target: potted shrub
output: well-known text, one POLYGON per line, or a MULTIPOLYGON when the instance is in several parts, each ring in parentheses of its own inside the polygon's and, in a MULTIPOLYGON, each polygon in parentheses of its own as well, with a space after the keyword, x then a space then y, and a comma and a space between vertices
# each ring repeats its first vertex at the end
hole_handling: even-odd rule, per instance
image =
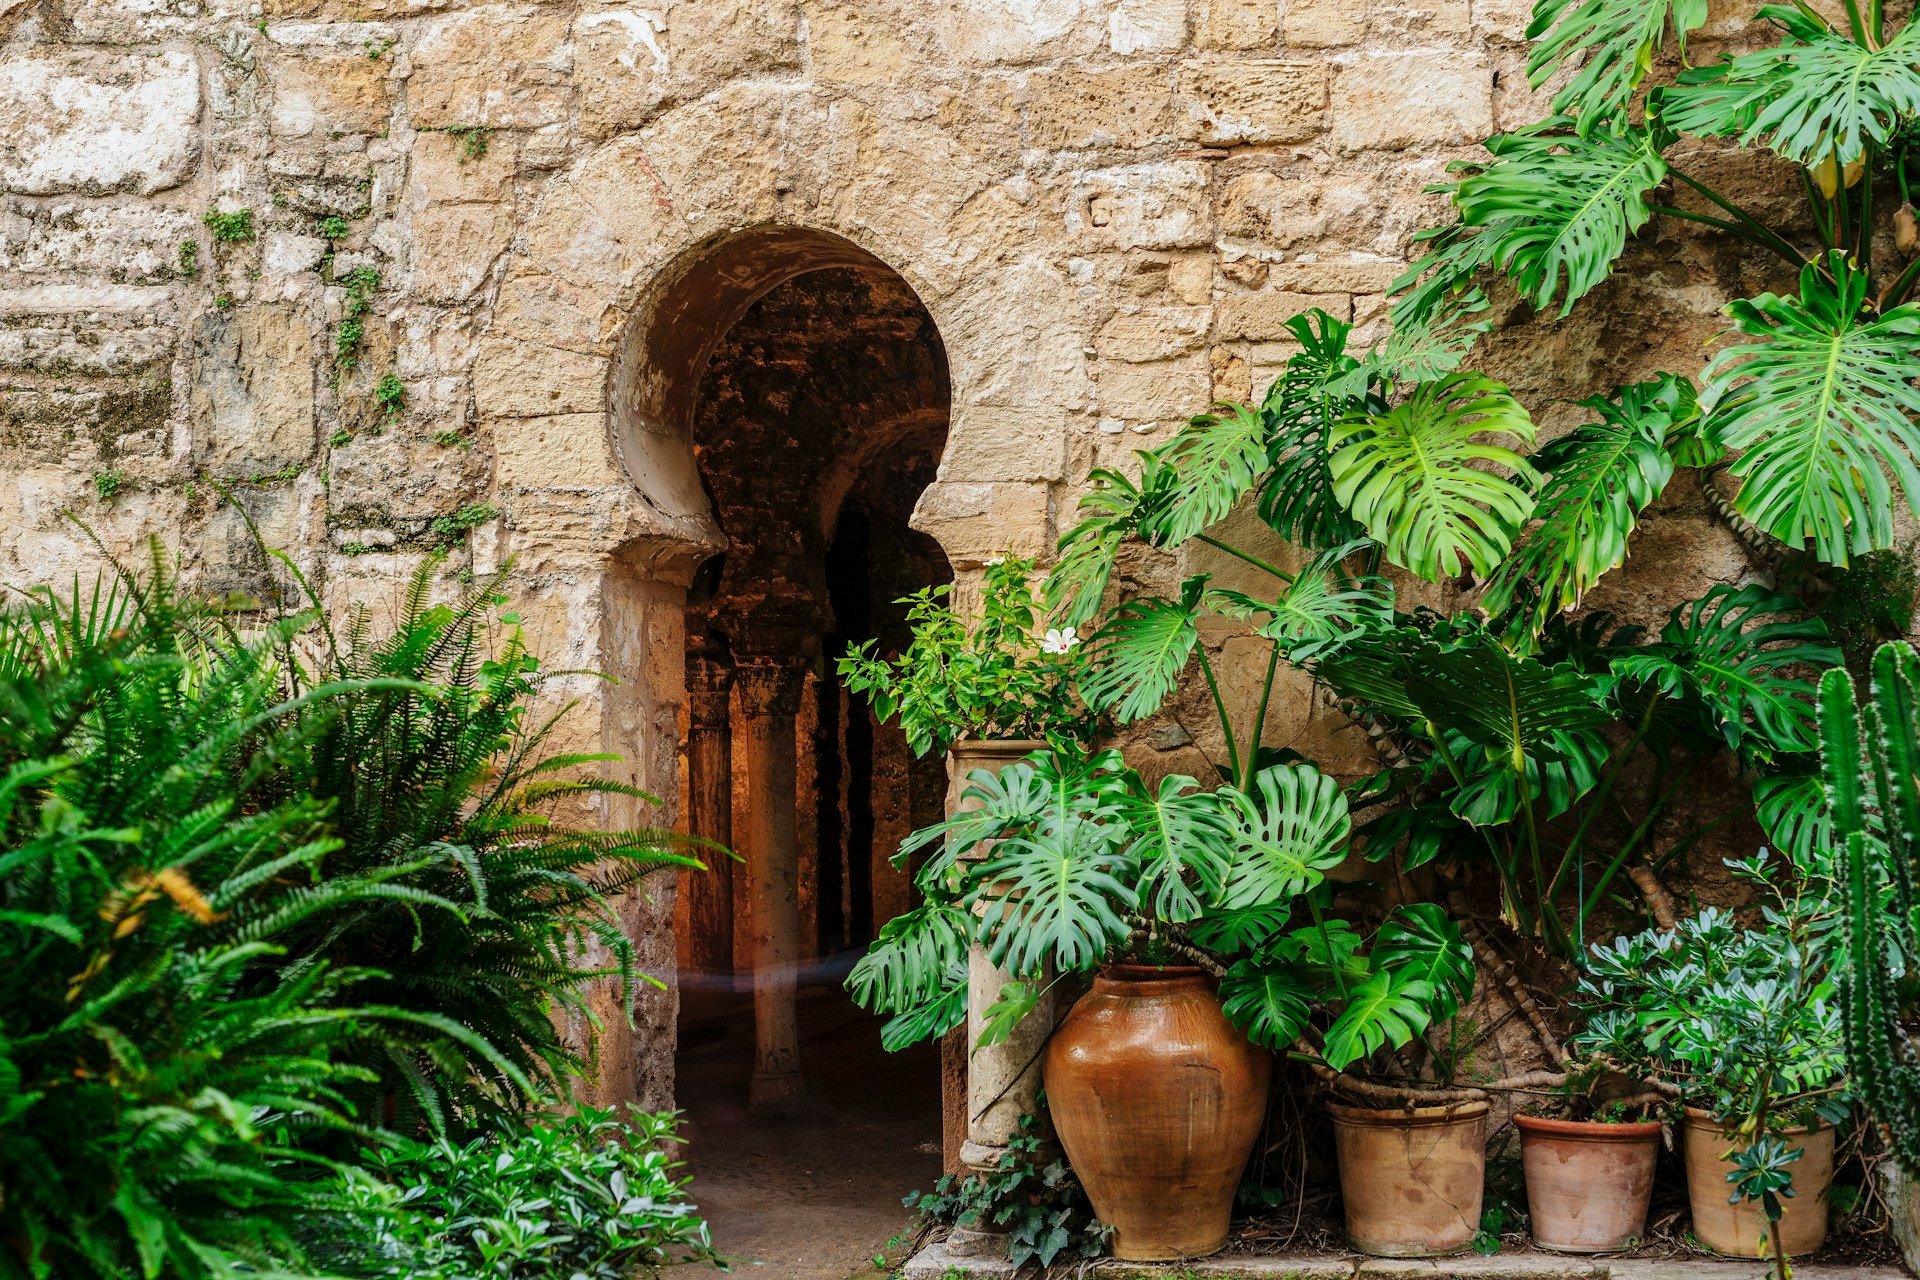
POLYGON ((1774 897, 1756 928, 1742 928, 1729 912, 1711 907, 1667 930, 1651 930, 1595 947, 1574 999, 1586 1023, 1573 1046, 1635 1072, 1676 1082, 1681 1089, 1686 1167, 1695 1238, 1714 1252, 1741 1257, 1774 1257, 1784 1272, 1786 1258, 1816 1250, 1825 1240, 1836 1125, 1849 1115, 1841 1019, 1829 971, 1832 955, 1831 881, 1819 868, 1795 867, 1781 890, 1764 855, 1732 865, 1741 876, 1769 887, 1774 897))
POLYGON ((1569 1071, 1556 1116, 1517 1112, 1513 1118, 1520 1135, 1532 1243, 1555 1252, 1587 1254, 1618 1252, 1634 1246, 1644 1232, 1666 1112, 1672 1109, 1665 1092, 1641 1089, 1617 1073, 1591 1066, 1569 1071))

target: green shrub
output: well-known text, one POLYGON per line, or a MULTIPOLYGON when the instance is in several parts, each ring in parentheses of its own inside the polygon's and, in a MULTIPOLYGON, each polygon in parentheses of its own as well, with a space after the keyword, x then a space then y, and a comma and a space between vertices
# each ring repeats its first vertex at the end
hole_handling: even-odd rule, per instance
POLYGON ((341 1197, 352 1207, 333 1222, 314 1252, 341 1276, 444 1280, 621 1280, 677 1262, 719 1262, 669 1149, 678 1141, 674 1116, 634 1113, 623 1122, 612 1112, 584 1108, 576 1114, 530 1124, 510 1137, 481 1137, 459 1147, 444 1141, 362 1153, 379 1181, 344 1178, 341 1197))
POLYGON ((207 226, 215 241, 221 243, 236 243, 254 239, 253 213, 250 207, 230 212, 210 210, 203 216, 203 223, 207 226))

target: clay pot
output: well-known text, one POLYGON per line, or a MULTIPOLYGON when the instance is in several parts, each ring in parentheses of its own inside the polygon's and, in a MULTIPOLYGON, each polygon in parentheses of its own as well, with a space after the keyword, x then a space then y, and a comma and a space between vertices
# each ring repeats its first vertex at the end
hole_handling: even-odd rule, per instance
MULTIPOLYGON (((1703 1246, 1723 1255, 1744 1258, 1772 1257, 1772 1240, 1758 1201, 1728 1202, 1733 1189, 1726 1176, 1735 1166, 1722 1155, 1748 1145, 1726 1134, 1705 1110, 1688 1107, 1684 1121, 1684 1152, 1694 1236, 1703 1246)), ((1835 1143, 1835 1129, 1824 1123, 1815 1128, 1799 1127, 1778 1134, 1790 1148, 1804 1149, 1804 1155, 1792 1164, 1794 1197, 1782 1199, 1783 1213, 1779 1228, 1782 1246, 1790 1259, 1818 1250, 1826 1240, 1835 1143)))
POLYGON ((1579 1122, 1514 1115, 1519 1130, 1533 1243, 1542 1248, 1565 1253, 1605 1253, 1628 1249, 1644 1231, 1663 1126, 1660 1122, 1626 1123, 1579 1122))
POLYGON ((1225 1246, 1236 1186, 1264 1120, 1272 1064, 1269 1052, 1255 1047, 1224 1016, 1211 979, 1198 969, 1112 966, 1103 971, 1058 1027, 1044 1055, 1043 1074, 1049 1110, 1062 1145, 1100 1220, 1113 1226, 1112 1253, 1125 1261, 1159 1261, 1204 1257, 1225 1246))
POLYGON ((1356 1251, 1379 1257, 1429 1257, 1459 1252, 1469 1246, 1479 1230, 1483 1202, 1487 1103, 1478 1101, 1445 1107, 1379 1110, 1328 1104, 1334 1127, 1348 1238, 1356 1251))

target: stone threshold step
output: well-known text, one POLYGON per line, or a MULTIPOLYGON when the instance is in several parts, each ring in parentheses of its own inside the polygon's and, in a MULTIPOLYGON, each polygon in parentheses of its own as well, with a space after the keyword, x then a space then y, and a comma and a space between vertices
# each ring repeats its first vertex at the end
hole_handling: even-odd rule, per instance
MULTIPOLYGON (((1709 1259, 1583 1259, 1529 1250, 1484 1257, 1472 1253, 1441 1259, 1395 1260, 1307 1254, 1232 1255, 1185 1263, 1151 1264, 1103 1261, 1086 1268, 1088 1280, 1556 1280, 1772 1280, 1771 1263, 1709 1259)), ((944 1244, 934 1244, 907 1261, 901 1280, 1006 1280, 1015 1270, 1005 1259, 961 1256, 950 1252, 944 1244)), ((1909 1280, 1908 1273, 1897 1266, 1794 1263, 1793 1280, 1909 1280)))

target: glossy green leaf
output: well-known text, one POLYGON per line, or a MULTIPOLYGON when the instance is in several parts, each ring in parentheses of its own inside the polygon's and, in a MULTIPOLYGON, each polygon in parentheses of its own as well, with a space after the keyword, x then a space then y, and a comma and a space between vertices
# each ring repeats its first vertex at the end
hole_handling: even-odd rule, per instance
POLYGON ((1091 707, 1111 713, 1120 724, 1132 723, 1154 713, 1174 688, 1190 660, 1198 638, 1197 626, 1207 576, 1201 575, 1184 582, 1179 600, 1142 596, 1126 602, 1098 632, 1088 646, 1088 669, 1081 682, 1081 693, 1091 707))
POLYGON ((1721 351, 1703 373, 1702 407, 1712 439, 1741 453, 1731 468, 1743 481, 1733 505, 1752 524, 1795 547, 1808 547, 1823 560, 1844 566, 1850 556, 1890 546, 1894 539, 1892 473, 1913 512, 1920 515, 1920 428, 1920 392, 1912 383, 1920 368, 1920 305, 1906 304, 1877 315, 1866 309, 1868 276, 1838 251, 1825 260, 1829 280, 1816 262, 1802 270, 1799 298, 1770 294, 1731 303, 1728 310, 1740 332, 1751 340, 1721 351))
POLYGON ((1221 891, 1231 848, 1232 824, 1216 792, 1201 791, 1195 778, 1169 774, 1152 793, 1136 775, 1130 775, 1128 789, 1118 799, 1120 818, 1132 835, 1125 856, 1141 867, 1139 898, 1161 921, 1186 922, 1200 916, 1205 902, 1215 899, 1221 891))
POLYGON ((1463 372, 1416 388, 1406 402, 1381 415, 1351 418, 1335 429, 1330 465, 1336 494, 1391 560, 1430 582, 1468 570, 1485 575, 1494 569, 1533 510, 1536 474, 1520 454, 1488 438, 1501 432, 1529 444, 1534 438, 1534 424, 1504 385, 1478 374, 1463 372))
POLYGON ((1651 67, 1653 56, 1670 35, 1677 49, 1684 52, 1687 35, 1705 23, 1708 12, 1707 0, 1538 0, 1526 36, 1535 43, 1528 60, 1528 79, 1537 90, 1567 63, 1579 66, 1572 80, 1554 96, 1554 109, 1590 123, 1619 113, 1651 67))
POLYGON ((1453 199, 1468 225, 1501 224, 1493 257, 1535 307, 1548 311, 1561 298, 1560 315, 1609 275, 1631 236, 1652 217, 1645 195, 1665 179, 1667 167, 1660 153, 1671 138, 1652 126, 1637 127, 1614 121, 1599 124, 1584 135, 1575 132, 1571 121, 1557 117, 1522 130, 1489 139, 1485 144, 1494 162, 1458 183, 1453 199))
POLYGON ((1340 1071, 1388 1046, 1402 1047, 1421 1033, 1431 1022, 1430 1008, 1436 993, 1431 985, 1406 971, 1381 969, 1350 995, 1347 1005, 1327 1031, 1324 1044, 1324 1057, 1329 1065, 1340 1071))
POLYGON ((1238 591, 1222 590, 1209 593, 1208 599, 1221 613, 1254 622, 1257 635, 1276 641, 1291 660, 1299 662, 1338 648, 1345 642, 1391 620, 1394 596, 1391 582, 1375 576, 1350 577, 1342 561, 1365 548, 1364 541, 1333 548, 1309 561, 1274 601, 1266 601, 1238 591))
POLYGON ((1220 789, 1235 821, 1235 844, 1218 905, 1231 909, 1283 903, 1317 886, 1344 857, 1344 843, 1350 827, 1346 798, 1334 779, 1307 765, 1275 765, 1255 774, 1252 795, 1230 788, 1220 789))
POLYGON ((1308 1024, 1313 993, 1289 967, 1263 963, 1257 958, 1248 958, 1231 965, 1218 987, 1224 1015, 1255 1044, 1278 1051, 1288 1048, 1308 1024))
POLYGON ((1377 934, 1372 960, 1376 968, 1398 972, 1428 984, 1434 992, 1433 1016, 1451 1018, 1472 995, 1476 976, 1473 952, 1457 924, 1439 903, 1415 902, 1399 905, 1377 934))

